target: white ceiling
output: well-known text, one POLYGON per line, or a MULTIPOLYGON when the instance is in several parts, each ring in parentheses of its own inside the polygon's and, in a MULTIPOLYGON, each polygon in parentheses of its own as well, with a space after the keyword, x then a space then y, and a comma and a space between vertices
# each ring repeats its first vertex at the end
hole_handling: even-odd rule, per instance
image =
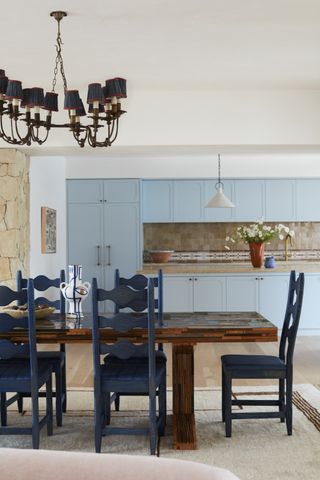
POLYGON ((70 88, 117 75, 126 77, 135 88, 162 89, 181 88, 185 89, 254 88, 316 89, 320 88, 320 0, 60 0, 17 0, 5 3, 1 16, 0 68, 5 68, 11 78, 22 80, 26 86, 40 85, 47 89, 50 87, 55 53, 56 22, 48 16, 50 11, 60 9, 68 11, 68 17, 62 21, 62 33, 64 44, 65 67, 70 88))
MULTIPOLYGON (((320 90, 320 0, 58 0, 14 0, 2 6, 1 17, 0 68, 5 69, 9 78, 22 80, 24 87, 41 86, 46 90, 50 90, 55 56, 56 23, 49 15, 52 10, 66 10, 69 16, 62 21, 63 55, 69 88, 85 89, 87 84, 95 81, 102 82, 107 78, 121 76, 128 79, 128 92, 147 91, 170 91, 201 92, 221 90, 320 90)), ((132 119, 140 120, 135 111, 130 111, 132 119)))

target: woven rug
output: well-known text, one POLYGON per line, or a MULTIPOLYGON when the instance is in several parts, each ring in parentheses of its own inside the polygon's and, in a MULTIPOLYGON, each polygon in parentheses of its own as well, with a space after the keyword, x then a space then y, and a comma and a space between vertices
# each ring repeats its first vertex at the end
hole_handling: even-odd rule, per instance
MULTIPOLYGON (((224 425, 221 421, 220 404, 221 391, 217 389, 196 390, 195 396, 196 421, 198 449, 194 451, 176 451, 172 449, 172 438, 171 419, 169 415, 166 436, 161 439, 160 456, 196 461, 230 469, 243 480, 298 479, 319 480, 320 473, 320 391, 313 385, 295 385, 294 392, 293 436, 287 436, 285 424, 280 423, 278 419, 238 420, 233 421, 233 438, 224 438, 224 425)), ((94 451, 93 415, 92 408, 92 390, 70 391, 68 395, 69 411, 65 414, 63 427, 55 428, 53 437, 47 437, 44 430, 41 435, 40 447, 44 449, 83 451, 94 451)), ((122 426, 137 425, 142 426, 147 423, 147 400, 142 397, 121 398, 121 412, 113 412, 112 424, 122 426)), ((142 436, 108 436, 103 439, 101 452, 149 455, 148 439, 142 436)), ((235 387, 234 394, 238 397, 248 395, 252 398, 266 394, 271 397, 276 393, 273 386, 263 388, 253 387, 235 387)), ((0 447, 31 448, 31 442, 29 436, 2 436, 0 440, 0 447)), ((22 417, 18 416, 14 408, 9 414, 10 424, 18 422, 30 423, 29 411, 22 417)), ((169 409, 171 408, 169 395, 169 409)))

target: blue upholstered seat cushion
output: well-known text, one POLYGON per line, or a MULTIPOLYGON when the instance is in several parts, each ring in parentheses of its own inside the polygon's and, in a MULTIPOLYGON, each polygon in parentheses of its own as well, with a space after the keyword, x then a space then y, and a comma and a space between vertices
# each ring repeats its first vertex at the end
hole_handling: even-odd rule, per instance
MULTIPOLYGON (((106 363, 101 366, 101 382, 102 390, 111 391, 127 391, 147 392, 149 383, 149 371, 148 360, 146 357, 144 362, 136 363, 132 363, 123 361, 118 363, 106 363), (103 384, 107 388, 103 389, 103 384)), ((165 363, 160 364, 156 363, 156 368, 155 383, 158 387, 163 381, 166 371, 165 363)))
MULTIPOLYGON (((8 360, 0 360, 0 391, 7 392, 13 391, 17 392, 30 391, 31 386, 31 377, 30 364, 29 360, 13 358, 8 360)), ((38 361, 38 389, 47 381, 51 374, 51 366, 45 361, 38 361)))
POLYGON ((280 358, 276 356, 262 355, 223 355, 221 358, 222 366, 225 371, 230 371, 232 375, 236 372, 242 372, 246 375, 246 372, 256 372, 257 374, 260 372, 273 372, 276 376, 280 375, 285 374, 286 370, 286 366, 284 362, 280 358))

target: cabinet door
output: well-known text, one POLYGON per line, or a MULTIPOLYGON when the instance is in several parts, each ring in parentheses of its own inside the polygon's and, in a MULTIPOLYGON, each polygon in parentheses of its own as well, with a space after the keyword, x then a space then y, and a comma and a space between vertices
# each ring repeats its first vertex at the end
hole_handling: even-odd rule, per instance
POLYGON ((194 277, 194 282, 193 286, 194 290, 193 295, 194 302, 193 309, 195 312, 208 311, 225 311, 225 277, 213 277, 207 276, 209 277, 203 276, 205 277, 194 277))
POLYGON ((231 277, 227 277, 227 298, 226 311, 257 311, 258 307, 258 285, 256 277, 246 276, 233 277, 229 276, 231 277))
POLYGON ((193 312, 193 277, 165 276, 163 280, 163 306, 164 312, 193 312))
POLYGON ((173 222, 173 214, 172 181, 158 180, 160 181, 147 180, 142 182, 142 190, 143 204, 142 208, 143 214, 143 222, 150 223, 156 223, 173 222))
POLYGON ((265 183, 265 194, 266 198, 265 203, 265 221, 291 221, 295 220, 295 180, 267 180, 265 183))
POLYGON ((129 179, 120 179, 118 180, 104 180, 103 184, 104 190, 104 198, 105 202, 110 203, 124 203, 139 202, 139 180, 129 179))
POLYGON ((105 288, 109 289, 114 287, 114 275, 115 269, 119 269, 121 276, 129 277, 135 274, 139 266, 139 253, 140 249, 139 234, 140 230, 139 225, 139 205, 135 204, 118 204, 105 204, 104 209, 104 250, 105 288))
POLYGON ((235 180, 235 202, 234 217, 235 221, 246 221, 250 222, 259 220, 264 217, 264 184, 263 180, 235 180))
POLYGON ((258 312, 278 327, 280 336, 283 323, 287 300, 289 284, 289 274, 285 275, 260 276, 258 281, 259 289, 259 303, 258 312))
POLYGON ((315 334, 319 335, 320 331, 320 294, 320 275, 316 274, 306 274, 305 277, 304 293, 301 314, 299 327, 298 334, 315 334))
POLYGON ((68 203, 103 203, 103 181, 99 180, 85 180, 67 180, 67 197, 68 203))
POLYGON ((297 207, 297 221, 320 221, 320 179, 306 179, 304 180, 297 180, 296 183, 297 207))
MULTIPOLYGON (((82 204, 68 204, 68 264, 79 264, 83 266, 82 274, 83 276, 83 281, 87 281, 92 282, 92 278, 96 276, 99 286, 104 287, 103 278, 103 260, 102 251, 103 243, 102 220, 102 213, 103 205, 98 205, 90 204, 86 205, 82 204)), ((89 295, 83 303, 82 307, 84 312, 91 312, 91 295, 89 295)))
POLYGON ((173 216, 174 222, 199 222, 204 220, 204 204, 203 191, 204 183, 200 180, 177 180, 173 182, 173 216))
MULTIPOLYGON (((234 218, 235 208, 204 208, 204 215, 205 221, 212 222, 231 222, 234 218)), ((214 196, 217 191, 215 187, 217 180, 207 180, 204 182, 205 190, 204 207, 210 199, 214 196)), ((227 181, 223 181, 223 189, 226 196, 234 203, 234 182, 226 180, 227 181)))

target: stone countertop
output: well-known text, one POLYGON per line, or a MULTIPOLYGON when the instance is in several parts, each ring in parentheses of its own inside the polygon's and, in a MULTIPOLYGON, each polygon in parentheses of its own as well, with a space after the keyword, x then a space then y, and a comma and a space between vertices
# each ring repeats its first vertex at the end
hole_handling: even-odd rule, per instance
POLYGON ((177 275, 218 274, 248 273, 259 274, 286 273, 296 269, 297 272, 314 273, 320 273, 320 261, 289 261, 276 261, 276 268, 253 268, 250 262, 234 262, 226 263, 222 262, 212 263, 157 263, 145 263, 141 269, 136 272, 145 275, 156 274, 160 267, 165 275, 177 275))

